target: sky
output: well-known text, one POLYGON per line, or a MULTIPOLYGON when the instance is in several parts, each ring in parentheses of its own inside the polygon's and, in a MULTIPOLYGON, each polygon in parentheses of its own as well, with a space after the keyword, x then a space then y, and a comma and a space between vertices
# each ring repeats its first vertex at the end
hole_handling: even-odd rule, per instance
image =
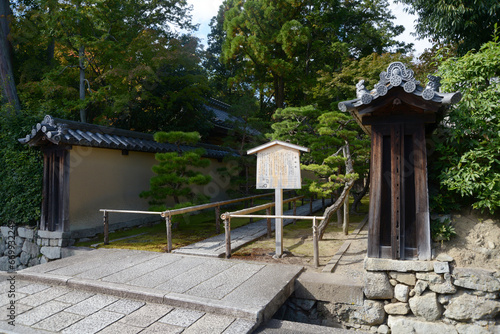
MULTIPOLYGON (((222 4, 223 0, 187 0, 188 3, 193 6, 192 16, 194 24, 199 24, 199 30, 195 35, 202 40, 202 44, 207 45, 207 34, 210 33, 210 29, 209 24, 212 17, 216 16, 220 5, 222 4)), ((413 43, 416 51, 417 56, 423 52, 425 48, 430 48, 431 46, 430 42, 423 40, 417 40, 416 37, 411 36, 410 33, 414 31, 414 23, 415 17, 404 12, 402 4, 394 4, 392 0, 389 0, 391 7, 390 6, 392 12, 396 17, 395 24, 405 26, 405 32, 396 39, 403 41, 413 43)))

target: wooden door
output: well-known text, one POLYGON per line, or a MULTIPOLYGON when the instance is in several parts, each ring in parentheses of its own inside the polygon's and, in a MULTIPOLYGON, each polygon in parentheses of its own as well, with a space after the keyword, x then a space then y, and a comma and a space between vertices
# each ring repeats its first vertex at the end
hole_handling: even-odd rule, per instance
POLYGON ((430 240, 425 141, 424 123, 395 123, 393 124, 384 124, 372 125, 372 147, 369 225, 368 256, 397 259, 430 258, 430 240))

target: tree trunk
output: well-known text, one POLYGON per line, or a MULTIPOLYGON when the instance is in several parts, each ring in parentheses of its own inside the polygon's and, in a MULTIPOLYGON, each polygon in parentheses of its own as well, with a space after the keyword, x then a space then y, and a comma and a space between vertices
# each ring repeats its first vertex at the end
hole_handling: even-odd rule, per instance
POLYGON ((2 103, 4 102, 9 104, 16 114, 18 114, 20 110, 20 104, 15 83, 13 71, 12 57, 10 52, 11 48, 8 38, 10 32, 9 25, 9 18, 11 15, 10 5, 8 0, 0 0, 0 76, 1 94, 0 98, 2 103))
POLYGON ((353 198, 354 196, 354 200, 350 210, 351 210, 352 213, 357 213, 358 207, 362 199, 368 192, 370 184, 370 174, 368 173, 367 179, 365 184, 361 192, 357 193, 354 193, 353 198))
POLYGON ((274 83, 275 95, 276 107, 279 108, 283 108, 284 106, 285 95, 284 90, 284 81, 283 77, 277 74, 273 73, 274 77, 274 83))
MULTIPOLYGON (((353 179, 346 183, 342 191, 342 192, 333 205, 332 205, 325 210, 324 215, 325 218, 318 227, 319 236, 319 240, 322 240, 323 236, 328 225, 333 215, 338 209, 344 205, 344 202, 349 193, 350 190, 354 184, 355 180, 353 179)), ((346 140, 346 156, 347 158, 345 163, 346 167, 346 175, 354 172, 352 164, 352 159, 348 142, 346 140)))
MULTIPOLYGON (((82 44, 79 49, 79 60, 80 78, 79 87, 80 99, 82 103, 85 99, 85 66, 84 60, 85 52, 85 48, 82 44)), ((80 109, 80 118, 81 122, 86 123, 86 117, 87 119, 86 111, 84 106, 83 105, 80 109)))

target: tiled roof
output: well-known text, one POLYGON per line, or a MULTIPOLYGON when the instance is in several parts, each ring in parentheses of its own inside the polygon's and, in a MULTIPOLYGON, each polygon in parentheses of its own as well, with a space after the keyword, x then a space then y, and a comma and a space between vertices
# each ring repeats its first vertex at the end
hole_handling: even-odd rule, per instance
MULTIPOLYGON (((149 152, 171 152, 176 151, 176 146, 168 143, 159 143, 154 140, 153 135, 137 132, 102 126, 55 118, 48 115, 44 117, 43 121, 33 126, 32 131, 24 138, 19 139, 19 142, 33 146, 40 146, 49 142, 53 144, 60 145, 64 144, 134 151, 149 152)), ((235 152, 215 145, 204 144, 200 143, 196 147, 203 147, 206 151, 205 157, 221 159, 227 155, 238 155, 235 152)), ((195 148, 190 146, 181 146, 181 150, 189 150, 195 148)))
MULTIPOLYGON (((227 112, 231 106, 225 103, 212 98, 210 98, 207 105, 204 107, 209 111, 213 113, 214 117, 212 118, 212 122, 218 127, 226 129, 232 129, 236 123, 244 124, 244 120, 239 117, 234 116, 227 112)), ((246 128, 248 134, 255 135, 260 135, 260 132, 248 126, 246 128)))
MULTIPOLYGON (((393 62, 388 66, 387 71, 380 72, 380 80, 371 91, 365 88, 365 80, 360 80, 357 85, 356 99, 341 102, 337 105, 342 112, 350 112, 359 124, 363 116, 367 115, 376 110, 373 106, 377 106, 384 96, 388 95, 395 88, 402 89, 407 94, 413 95, 425 102, 428 106, 432 106, 431 110, 437 111, 442 107, 459 102, 462 96, 460 92, 450 93, 444 93, 439 91, 441 78, 430 75, 428 77, 429 81, 425 87, 421 86, 419 81, 414 78, 414 72, 406 67, 402 62, 393 62)), ((365 127, 360 124, 365 131, 367 131, 365 127)))

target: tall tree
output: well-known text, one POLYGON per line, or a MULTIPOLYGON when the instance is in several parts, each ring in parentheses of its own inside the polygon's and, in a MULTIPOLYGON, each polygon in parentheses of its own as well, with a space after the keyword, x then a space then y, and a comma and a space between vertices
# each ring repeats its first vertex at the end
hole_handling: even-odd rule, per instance
POLYGON ((307 192, 316 194, 321 197, 329 197, 339 190, 339 195, 334 203, 326 209, 324 214, 325 218, 319 227, 319 234, 321 239, 332 217, 343 204, 356 179, 361 175, 366 174, 368 169, 369 141, 357 124, 350 116, 335 110, 331 111, 318 109, 312 106, 292 107, 277 110, 274 117, 279 121, 272 125, 274 132, 271 138, 285 140, 309 147, 312 152, 301 155, 302 168, 312 171, 318 179, 308 182, 307 192))
POLYGON ((409 13, 418 15, 415 28, 417 35, 422 38, 430 38, 435 41, 444 44, 458 44, 458 52, 462 55, 472 49, 478 50, 483 44, 491 40, 496 25, 500 20, 500 2, 492 0, 395 0, 408 6, 406 9, 409 13))
POLYGON ((452 199, 463 206, 471 205, 475 208, 491 213, 500 210, 500 107, 498 102, 500 89, 500 42, 498 38, 483 45, 478 52, 469 52, 463 57, 449 59, 440 65, 438 73, 442 78, 443 91, 460 91, 463 96, 461 101, 455 105, 445 119, 440 129, 440 136, 435 136, 436 153, 431 175, 436 175, 441 189, 438 195, 433 199, 434 205, 438 209, 450 209, 442 206, 448 202, 442 200, 450 199, 447 194, 455 194, 452 199))
POLYGON ((237 62, 239 66, 233 80, 259 86, 259 92, 273 98, 276 107, 306 105, 313 102, 307 94, 308 89, 316 83, 317 71, 327 68, 337 70, 348 56, 362 57, 372 53, 404 48, 404 43, 398 44, 392 38, 402 32, 403 28, 392 25, 387 0, 331 1, 326 2, 318 0, 305 1, 301 0, 247 0, 245 1, 228 1, 224 28, 226 32, 226 38, 223 48, 222 58, 225 63, 237 62))
POLYGON ((8 38, 10 33, 10 21, 12 17, 12 12, 10 6, 9 0, 0 0, 0 83, 1 87, 0 96, 0 103, 6 103, 9 105, 8 109, 13 109, 16 114, 18 114, 20 110, 20 104, 17 92, 13 69, 12 56, 11 52, 12 48, 8 38))

